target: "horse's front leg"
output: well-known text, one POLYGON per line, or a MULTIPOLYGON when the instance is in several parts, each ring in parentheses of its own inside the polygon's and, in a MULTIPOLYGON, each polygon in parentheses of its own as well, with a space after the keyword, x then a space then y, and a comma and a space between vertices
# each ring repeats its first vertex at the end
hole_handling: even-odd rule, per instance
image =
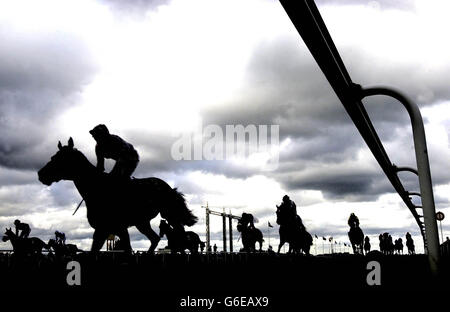
POLYGON ((101 249, 109 234, 108 232, 102 230, 96 229, 94 232, 93 237, 93 241, 91 249, 91 252, 97 252, 101 249))

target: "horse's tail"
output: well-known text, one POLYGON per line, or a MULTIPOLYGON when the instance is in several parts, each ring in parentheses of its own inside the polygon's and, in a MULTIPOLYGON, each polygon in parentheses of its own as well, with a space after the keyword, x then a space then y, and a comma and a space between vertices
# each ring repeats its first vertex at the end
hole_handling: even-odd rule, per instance
POLYGON ((314 245, 313 244, 313 240, 312 235, 308 232, 306 232, 307 236, 307 244, 310 246, 314 245))
POLYGON ((178 191, 177 188, 173 188, 174 194, 174 203, 173 212, 172 209, 169 213, 171 214, 172 220, 175 219, 181 223, 182 224, 187 226, 191 226, 195 224, 196 223, 198 219, 187 206, 185 201, 184 194, 178 191))

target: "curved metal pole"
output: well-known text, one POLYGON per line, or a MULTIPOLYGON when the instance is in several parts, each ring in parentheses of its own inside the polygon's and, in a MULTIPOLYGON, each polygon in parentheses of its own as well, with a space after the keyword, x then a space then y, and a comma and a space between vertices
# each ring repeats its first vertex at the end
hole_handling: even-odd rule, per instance
POLYGON ((418 171, 416 169, 408 167, 400 167, 394 166, 394 167, 396 171, 396 172, 407 171, 411 172, 417 175, 418 175, 418 171))
POLYGON ((361 99, 368 96, 379 95, 389 96, 396 99, 403 104, 407 110, 410 117, 412 126, 417 166, 417 170, 419 178, 420 192, 422 200, 424 222, 428 253, 431 269, 434 274, 437 274, 440 258, 439 245, 438 228, 437 228, 435 207, 428 156, 424 126, 422 117, 418 106, 398 91, 384 87, 373 87, 375 88, 360 89, 359 94, 361 99))

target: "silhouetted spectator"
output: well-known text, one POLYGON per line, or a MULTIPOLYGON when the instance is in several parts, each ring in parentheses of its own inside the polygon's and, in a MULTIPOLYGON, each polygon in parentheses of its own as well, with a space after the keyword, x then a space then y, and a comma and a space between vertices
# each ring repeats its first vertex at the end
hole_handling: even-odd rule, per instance
POLYGON ((217 247, 215 243, 213 247, 214 253, 218 252, 217 251, 217 247))
POLYGON ((28 238, 29 235, 31 231, 29 224, 23 223, 19 220, 15 220, 14 223, 14 224, 16 228, 16 232, 15 234, 21 238, 28 238), (21 232, 19 236, 19 231, 21 232))
POLYGON ((118 136, 110 133, 106 126, 101 123, 89 131, 97 143, 95 148, 97 159, 97 168, 103 171, 105 170, 104 165, 104 159, 106 158, 115 160, 116 162, 110 173, 113 176, 123 178, 129 178, 136 168, 139 161, 139 155, 132 145, 128 143, 118 136))

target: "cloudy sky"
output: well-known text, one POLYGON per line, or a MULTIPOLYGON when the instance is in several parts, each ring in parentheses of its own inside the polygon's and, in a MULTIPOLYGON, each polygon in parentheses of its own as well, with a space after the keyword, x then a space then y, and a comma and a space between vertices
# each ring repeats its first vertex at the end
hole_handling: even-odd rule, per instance
MULTIPOLYGON (((0 1, 0 229, 10 225, 18 218, 32 226, 32 234, 47 240, 55 230, 65 231, 68 241, 90 248, 92 231, 87 222, 84 205, 74 217, 72 212, 81 199, 71 182, 60 182, 47 187, 39 182, 36 173, 56 151, 58 139, 64 142, 72 135, 76 147, 95 163, 94 142, 88 131, 100 122, 135 146, 141 157, 135 177, 158 176, 185 193, 190 207, 200 220, 192 229, 205 237, 204 206, 207 202, 216 210, 234 213, 251 212, 259 219, 258 225, 267 235, 267 221, 275 225, 275 207, 286 193, 294 200, 308 230, 313 234, 347 242, 347 218, 352 211, 359 216, 363 231, 372 238, 372 245, 378 249, 378 233, 389 231, 396 239, 408 231, 414 234, 419 251, 423 249, 417 226, 409 211, 391 187, 279 3, 271 0, 195 0, 71 1, 49 0, 35 1, 0 1), (193 133, 200 126, 216 125, 225 130, 226 125, 279 125, 279 162, 276 169, 268 170, 258 158, 211 160, 174 160, 170 150, 180 136, 193 133)), ((317 4, 353 81, 364 86, 387 85, 400 89, 420 105, 425 122, 437 210, 450 215, 450 144, 450 104, 450 45, 447 41, 449 1, 412 1, 318 0, 317 4)), ((382 96, 365 101, 368 111, 392 161, 399 166, 415 166, 414 151, 408 116, 400 104, 382 96)), ((221 219, 212 217, 212 240, 221 246, 221 219)), ((132 227, 132 244, 135 249, 148 248, 149 243, 132 227)), ((400 177, 410 191, 418 191, 417 178, 410 174, 401 172, 400 177)), ((444 235, 450 235, 448 220, 443 220, 444 235)), ((276 244, 276 225, 271 232, 271 243, 276 244)), ((159 217, 151 222, 155 230, 159 223, 159 217)), ((0 242, 0 249, 10 248, 8 244, 0 242)))

